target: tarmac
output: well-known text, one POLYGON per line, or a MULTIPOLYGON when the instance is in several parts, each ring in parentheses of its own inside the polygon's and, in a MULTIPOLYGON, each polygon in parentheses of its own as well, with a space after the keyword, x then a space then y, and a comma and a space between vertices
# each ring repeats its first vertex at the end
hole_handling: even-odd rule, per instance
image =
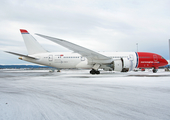
POLYGON ((126 73, 114 72, 106 72, 102 71, 100 75, 93 75, 89 74, 89 70, 61 70, 61 72, 54 72, 52 73, 47 70, 0 70, 0 120, 114 120, 169 120, 170 118, 170 72, 164 72, 163 70, 159 70, 158 73, 154 73, 150 70, 146 70, 145 72, 130 72, 126 73))

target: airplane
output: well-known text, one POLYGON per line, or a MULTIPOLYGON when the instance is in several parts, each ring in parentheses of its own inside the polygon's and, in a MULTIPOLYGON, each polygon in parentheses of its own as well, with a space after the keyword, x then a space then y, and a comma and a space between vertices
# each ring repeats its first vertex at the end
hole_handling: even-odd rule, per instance
POLYGON ((169 63, 163 57, 159 55, 154 53, 144 52, 96 52, 87 48, 80 46, 65 40, 52 37, 40 34, 35 34, 37 35, 60 45, 69 49, 73 51, 74 52, 65 52, 67 53, 61 52, 49 52, 42 47, 38 42, 28 31, 24 29, 20 29, 20 31, 24 40, 28 53, 28 55, 19 54, 14 52, 6 51, 5 52, 19 56, 20 56, 19 59, 22 60, 42 65, 54 67, 58 69, 58 70, 63 69, 75 68, 86 69, 91 69, 89 74, 100 74, 100 70, 109 71, 113 71, 126 72, 134 70, 136 68, 153 68, 153 73, 157 72, 159 67, 167 65, 169 63))

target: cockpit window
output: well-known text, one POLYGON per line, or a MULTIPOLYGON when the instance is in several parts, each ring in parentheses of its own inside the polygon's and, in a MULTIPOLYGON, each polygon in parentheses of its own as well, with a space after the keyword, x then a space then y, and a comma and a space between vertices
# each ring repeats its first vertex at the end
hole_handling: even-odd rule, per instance
POLYGON ((164 59, 163 56, 162 59, 164 59))

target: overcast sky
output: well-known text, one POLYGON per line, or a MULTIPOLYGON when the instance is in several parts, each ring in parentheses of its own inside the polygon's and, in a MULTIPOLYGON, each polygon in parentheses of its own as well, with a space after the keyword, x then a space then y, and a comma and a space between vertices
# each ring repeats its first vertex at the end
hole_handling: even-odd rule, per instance
POLYGON ((74 43, 85 47, 95 51, 100 51, 113 52, 117 51, 124 52, 122 51, 128 52, 137 51, 136 43, 138 43, 138 51, 143 52, 151 52, 156 53, 161 55, 167 59, 169 59, 169 54, 168 39, 170 39, 170 0, 109 0, 39 0, 4 0, 0 2, 0 56, 0 64, 30 64, 30 63, 19 60, 17 56, 5 53, 2 51, 11 51, 24 54, 27 54, 27 51, 24 42, 20 33, 19 29, 27 29, 29 33, 33 35, 42 46, 49 51, 56 52, 71 52, 67 49, 54 43, 35 35, 35 33, 38 33, 63 39, 67 40, 74 43))

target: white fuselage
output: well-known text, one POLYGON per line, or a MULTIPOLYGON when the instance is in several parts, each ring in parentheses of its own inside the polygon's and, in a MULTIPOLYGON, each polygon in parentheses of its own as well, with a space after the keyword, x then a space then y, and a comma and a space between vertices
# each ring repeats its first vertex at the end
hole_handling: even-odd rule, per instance
POLYGON ((96 52, 87 48, 80 46, 65 40, 39 34, 35 34, 37 35, 60 45, 67 48, 72 51, 73 51, 73 53, 49 52, 42 47, 35 38, 31 35, 30 35, 28 31, 24 29, 20 29, 20 31, 24 40, 28 53, 28 55, 23 55, 23 54, 7 51, 5 52, 19 56, 20 56, 19 59, 38 64, 54 67, 58 69, 66 68, 64 69, 74 68, 91 69, 89 74, 100 74, 100 71, 97 69, 102 69, 106 71, 112 71, 127 72, 133 70, 135 69, 133 68, 154 68, 153 70, 154 74, 160 66, 164 66, 168 64, 166 60, 161 56, 157 54, 153 53, 143 52, 107 52, 99 53, 101 52, 96 52))
MULTIPOLYGON (((23 60, 39 64, 53 67, 62 69, 63 68, 76 68, 91 69, 93 66, 93 64, 89 64, 89 62, 86 57, 82 57, 80 54, 74 53, 67 53, 51 52, 47 52, 49 53, 44 53, 29 55, 38 59, 36 60, 31 59, 27 58, 24 58, 23 56, 22 60, 23 60)), ((137 63, 137 59, 136 54, 135 52, 104 52, 100 54, 102 54, 107 56, 111 58, 112 58, 112 60, 123 58, 123 59, 127 59, 128 63, 126 63, 126 66, 129 68, 131 68, 131 70, 135 68, 137 63)))

